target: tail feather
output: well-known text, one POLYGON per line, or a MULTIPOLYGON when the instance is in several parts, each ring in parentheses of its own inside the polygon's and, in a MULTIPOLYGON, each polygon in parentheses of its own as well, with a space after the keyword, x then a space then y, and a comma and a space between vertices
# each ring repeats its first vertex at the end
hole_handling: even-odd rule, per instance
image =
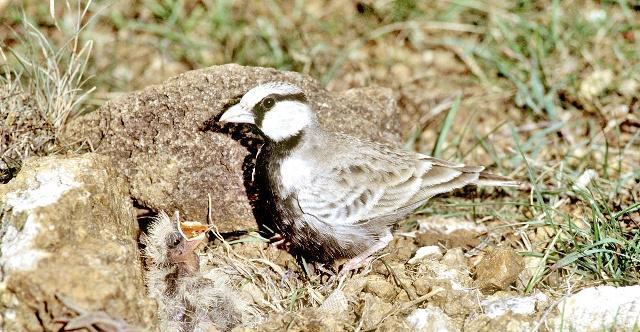
POLYGON ((479 177, 475 184, 485 186, 500 186, 517 187, 521 185, 521 182, 516 181, 504 176, 497 175, 482 171, 479 173, 479 177))

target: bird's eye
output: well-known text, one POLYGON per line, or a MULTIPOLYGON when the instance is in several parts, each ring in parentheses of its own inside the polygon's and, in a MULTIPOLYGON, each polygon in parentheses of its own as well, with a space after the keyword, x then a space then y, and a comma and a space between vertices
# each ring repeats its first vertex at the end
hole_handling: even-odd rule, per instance
POLYGON ((276 101, 272 98, 268 97, 263 100, 262 104, 265 109, 269 109, 274 106, 275 102, 276 101))
POLYGON ((173 234, 168 238, 167 242, 167 246, 170 248, 175 248, 180 244, 181 240, 178 234, 173 234))

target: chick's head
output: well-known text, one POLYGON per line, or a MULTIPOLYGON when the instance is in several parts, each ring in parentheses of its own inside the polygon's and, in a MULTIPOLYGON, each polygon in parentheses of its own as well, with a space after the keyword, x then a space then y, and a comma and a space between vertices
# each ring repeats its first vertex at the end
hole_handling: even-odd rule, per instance
POLYGON ((150 227, 148 234, 143 240, 146 245, 145 254, 151 260, 150 264, 157 266, 178 266, 186 268, 191 271, 197 271, 198 267, 198 258, 194 250, 202 243, 205 237, 204 234, 191 238, 187 238, 181 230, 179 220, 172 221, 166 213, 161 212, 150 227))

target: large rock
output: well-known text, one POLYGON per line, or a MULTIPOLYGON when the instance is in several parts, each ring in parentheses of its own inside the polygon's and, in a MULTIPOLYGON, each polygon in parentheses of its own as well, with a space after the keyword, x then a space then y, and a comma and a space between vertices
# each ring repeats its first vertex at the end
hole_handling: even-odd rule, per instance
POLYGON ((28 331, 59 330, 63 325, 57 321, 77 315, 84 311, 105 314, 115 320, 122 320, 130 325, 153 328, 155 305, 146 297, 141 264, 137 243, 138 227, 126 184, 107 157, 94 154, 86 154, 80 157, 66 159, 62 157, 31 158, 26 161, 18 175, 7 184, 0 186, 0 205, 2 209, 2 223, 0 229, 0 331, 28 331))
POLYGON ((563 299, 556 307, 556 313, 552 320, 553 331, 637 331, 640 326, 640 285, 623 287, 599 286, 586 288, 563 299))
POLYGON ((157 210, 180 210, 185 218, 204 221, 207 215, 208 195, 212 197, 212 216, 221 231, 241 230, 256 227, 248 197, 254 197, 256 193, 250 178, 254 157, 261 140, 249 132, 247 125, 229 125, 222 127, 217 122, 218 117, 243 94, 256 85, 271 81, 285 81, 295 83, 303 88, 324 126, 330 129, 380 141, 399 143, 398 123, 394 100, 390 90, 375 88, 358 89, 335 93, 329 92, 308 76, 292 72, 283 72, 272 69, 225 65, 185 73, 156 86, 152 86, 110 102, 93 113, 78 119, 67 127, 68 140, 73 141, 87 139, 96 152, 112 156, 121 173, 128 179, 132 196, 139 206, 157 210))

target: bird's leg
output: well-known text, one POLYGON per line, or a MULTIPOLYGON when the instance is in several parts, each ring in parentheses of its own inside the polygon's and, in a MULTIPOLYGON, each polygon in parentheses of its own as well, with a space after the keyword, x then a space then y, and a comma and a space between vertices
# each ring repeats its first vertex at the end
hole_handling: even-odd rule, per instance
POLYGON ((291 243, 285 237, 280 234, 276 234, 274 235, 268 239, 270 243, 270 245, 272 245, 278 248, 279 249, 289 251, 290 245, 291 243))
POLYGON ((392 241, 393 237, 391 233, 387 233, 386 235, 381 238, 369 248, 360 254, 353 258, 347 261, 342 267, 339 273, 340 277, 348 273, 349 271, 357 269, 364 266, 369 263, 373 259, 372 255, 378 251, 384 248, 392 241))

